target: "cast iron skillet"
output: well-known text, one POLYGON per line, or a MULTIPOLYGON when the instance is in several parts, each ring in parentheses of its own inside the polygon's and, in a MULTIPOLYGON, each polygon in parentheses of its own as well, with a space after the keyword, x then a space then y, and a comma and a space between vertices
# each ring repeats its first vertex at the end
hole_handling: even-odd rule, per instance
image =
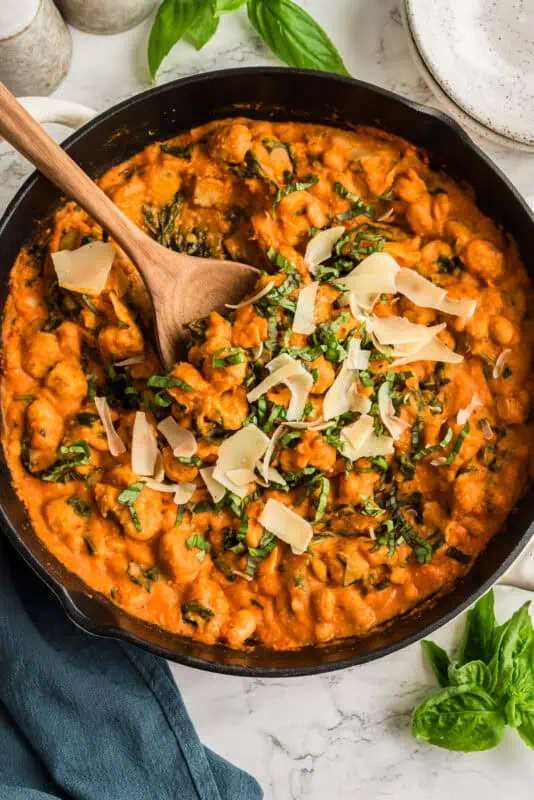
MULTIPOLYGON (((534 217, 510 183, 449 117, 366 83, 326 74, 277 68, 251 68, 215 72, 171 82, 127 100, 104 112, 66 140, 64 147, 94 178, 151 143, 213 119, 242 114, 250 117, 330 123, 343 128, 355 124, 375 125, 406 138, 429 152, 434 167, 443 167, 450 175, 462 179, 475 189, 480 208, 515 237, 530 275, 534 278, 534 217)), ((528 490, 509 519, 507 529, 494 537, 467 577, 458 582, 451 592, 425 604, 367 638, 346 640, 326 646, 279 653, 261 647, 251 652, 235 652, 221 646, 199 644, 151 626, 120 611, 101 595, 94 594, 46 551, 32 531, 25 510, 12 489, 3 453, 0 464, 0 521, 10 541, 58 597, 71 620, 90 633, 129 641, 166 658, 202 669, 245 676, 292 676, 324 672, 369 661, 394 652, 426 636, 470 605, 502 575, 530 540, 534 515, 534 488, 528 490)), ((0 224, 0 274, 3 280, 0 303, 5 304, 9 272, 20 248, 35 235, 36 221, 45 219, 60 199, 57 190, 35 172, 15 195, 0 224)))

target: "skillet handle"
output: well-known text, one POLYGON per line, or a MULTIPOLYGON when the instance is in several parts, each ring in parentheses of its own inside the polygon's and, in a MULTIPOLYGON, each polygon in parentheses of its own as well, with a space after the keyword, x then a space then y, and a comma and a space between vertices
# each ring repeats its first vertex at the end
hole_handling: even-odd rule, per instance
POLYGON ((25 108, 38 122, 45 123, 58 123, 75 129, 83 125, 98 114, 95 110, 83 105, 73 102, 57 98, 56 97, 24 97, 18 98, 20 102, 25 108))

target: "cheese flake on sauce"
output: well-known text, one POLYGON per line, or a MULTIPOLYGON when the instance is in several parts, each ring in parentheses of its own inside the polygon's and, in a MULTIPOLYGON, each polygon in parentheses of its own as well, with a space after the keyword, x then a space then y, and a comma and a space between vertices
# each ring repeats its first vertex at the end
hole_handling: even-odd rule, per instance
POLYGON ((121 438, 114 428, 110 409, 105 397, 95 397, 94 400, 97 411, 103 425, 107 440, 110 454, 115 457, 125 452, 126 448, 121 438))
POLYGON ((313 535, 313 530, 311 524, 285 505, 269 497, 258 520, 264 528, 286 543, 290 545, 292 552, 297 555, 301 555, 307 550, 313 535))
POLYGON ((163 435, 172 449, 174 456, 189 458, 195 454, 198 448, 196 440, 192 432, 178 425, 173 416, 168 416, 158 424, 157 428, 163 435))
POLYGON ((115 255, 115 250, 112 244, 98 241, 88 243, 74 250, 63 250, 51 254, 59 285, 68 290, 96 296, 102 293, 106 285, 107 280, 115 255))
POLYGON ((316 329, 315 317, 315 308, 317 293, 319 286, 319 282, 312 282, 304 287, 299 293, 294 317, 292 327, 294 333, 310 335, 316 329))
POLYGON ((132 440, 131 465, 134 473, 144 477, 153 477, 158 457, 157 438, 148 422, 144 412, 136 412, 133 429, 132 440))

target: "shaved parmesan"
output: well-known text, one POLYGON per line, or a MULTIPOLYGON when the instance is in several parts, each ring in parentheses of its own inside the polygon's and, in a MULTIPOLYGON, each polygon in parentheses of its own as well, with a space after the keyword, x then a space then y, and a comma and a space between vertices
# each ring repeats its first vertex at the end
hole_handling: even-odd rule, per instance
POLYGON ((163 462, 163 458, 161 453, 159 449, 158 450, 154 472, 154 480, 159 482, 163 481, 165 476, 163 462))
POLYGON ((402 294, 417 306, 435 309, 449 314, 468 318, 472 316, 476 307, 476 300, 454 300, 448 298, 446 290, 437 286, 414 270, 403 268, 396 274, 396 291, 402 294))
POLYGON ((94 400, 97 411, 103 425, 105 431, 109 449, 111 455, 115 457, 125 452, 126 448, 122 440, 114 428, 110 409, 105 397, 95 397, 94 400))
POLYGON ((479 423, 483 436, 486 441, 492 441, 494 434, 491 425, 487 419, 482 418, 479 423))
POLYGON ((237 309, 254 303, 269 293, 273 289, 275 285, 275 281, 269 281, 263 288, 254 295, 246 299, 238 304, 226 304, 226 307, 232 309, 237 309))
POLYGON ((392 366, 400 366, 420 360, 424 360, 455 364, 463 362, 463 356, 454 352, 440 341, 436 336, 419 350, 409 355, 395 359, 392 363, 392 366))
POLYGON ((215 467, 206 467, 199 470, 201 477, 204 482, 209 493, 214 503, 217 503, 222 500, 226 492, 226 488, 218 481, 213 476, 215 467))
POLYGON ((297 555, 303 554, 307 550, 313 535, 313 530, 311 524, 285 505, 269 497, 258 520, 263 527, 280 539, 290 545, 293 553, 297 555))
POLYGON ((252 349, 252 356, 255 360, 260 358, 263 352, 264 346, 264 344, 262 340, 257 346, 252 349))
POLYGON ((153 477, 158 455, 157 439, 148 421, 144 412, 136 412, 134 424, 133 428, 132 441, 131 464, 133 472, 141 476, 148 477, 153 477))
POLYGON ((226 473, 229 480, 238 485, 239 486, 245 486, 252 482, 256 481, 256 477, 254 471, 247 469, 238 469, 234 470, 230 470, 226 473))
POLYGON ((410 427, 409 423, 396 416, 391 398, 389 384, 385 380, 381 385, 378 394, 378 400, 380 415, 385 426, 391 435, 395 440, 399 439, 406 429, 410 427))
POLYGON ((368 330, 373 333, 382 345, 393 345, 393 355, 406 355, 410 352, 417 351, 439 333, 446 328, 446 322, 428 327, 424 325, 414 323, 403 317, 394 316, 385 318, 373 317, 367 325, 368 330))
POLYGON ((319 286, 319 282, 312 282, 304 287, 299 293, 294 317, 292 327, 293 332, 296 333, 310 335, 315 329, 315 306, 317 294, 319 286))
POLYGON ((375 457, 389 455, 394 452, 394 439, 384 436, 376 436, 373 431, 374 424, 372 417, 366 414, 362 414, 362 416, 354 423, 343 428, 341 432, 341 437, 344 442, 344 448, 343 455, 353 462, 362 457, 375 457))
POLYGON ((271 462, 277 444, 284 432, 285 425, 281 424, 274 432, 269 442, 262 461, 261 473, 264 481, 268 483, 269 479, 270 462, 271 462))
POLYGON ((145 358, 144 353, 140 355, 130 357, 118 362, 114 362, 114 366, 121 367, 134 365, 142 362, 145 358))
POLYGON ((351 410, 358 411, 362 404, 357 398, 356 385, 356 370, 367 368, 370 355, 369 351, 361 351, 361 340, 353 338, 349 344, 348 355, 334 381, 324 396, 323 401, 323 414, 325 421, 351 410))
POLYGON ((158 424, 157 428, 163 435, 172 449, 174 456, 189 458, 197 452, 198 447, 194 436, 190 431, 179 426, 172 416, 168 416, 158 424))
POLYGON ((191 483, 186 483, 182 484, 179 484, 173 498, 174 502, 178 505, 183 505, 189 502, 197 488, 195 484, 191 483))
POLYGON ((291 399, 285 415, 288 420, 298 420, 303 414, 309 392, 313 383, 313 377, 300 363, 287 354, 281 354, 266 365, 271 374, 247 394, 247 401, 253 402, 275 385, 282 383, 287 386, 291 394, 291 399))
POLYGON ((356 387, 352 387, 351 394, 350 410, 354 412, 364 414, 368 414, 372 406, 372 403, 369 397, 360 395, 356 392, 356 387))
POLYGON ((58 279, 59 285, 69 290, 86 294, 95 295, 101 294, 105 287, 107 280, 115 255, 115 250, 112 244, 98 241, 86 244, 76 250, 64 250, 53 253, 51 256, 58 279))
POLYGON ((366 258, 353 270, 348 275, 336 281, 353 294, 359 307, 370 311, 381 293, 396 294, 395 278, 400 268, 394 258, 386 253, 381 252, 372 254, 366 258))
POLYGON ((368 367, 370 356, 370 351, 361 349, 361 339, 352 338, 349 344, 347 359, 345 363, 349 369, 360 370, 366 370, 368 367))
POLYGON ((239 470, 248 470, 253 473, 256 462, 261 459, 270 443, 269 439, 255 424, 250 424, 235 433, 223 442, 219 448, 218 457, 213 476, 221 484, 242 498, 247 495, 247 484, 238 484, 229 477, 229 473, 239 470))
POLYGON ((512 350, 508 348, 502 351, 498 357, 495 364, 493 369, 492 376, 495 380, 502 376, 506 363, 508 357, 512 350))
POLYGON ((475 394, 470 402, 467 407, 458 411, 457 418, 457 423, 463 426, 469 419, 472 413, 475 409, 484 405, 478 396, 475 394))
POLYGON ((337 226, 332 228, 320 231, 308 242, 305 253, 304 259, 310 271, 314 274, 317 267, 332 256, 334 247, 345 231, 344 226, 337 226))

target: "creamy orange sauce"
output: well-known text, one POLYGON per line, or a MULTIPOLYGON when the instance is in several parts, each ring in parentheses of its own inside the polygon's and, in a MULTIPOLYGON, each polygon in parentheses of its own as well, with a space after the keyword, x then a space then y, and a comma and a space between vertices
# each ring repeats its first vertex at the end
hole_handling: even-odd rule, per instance
POLYGON ((366 633, 452 583, 468 570, 489 539, 500 530, 527 481, 532 433, 528 420, 532 389, 532 287, 512 241, 477 209, 474 197, 447 177, 430 170, 423 155, 408 143, 370 128, 349 132, 323 126, 233 119, 211 123, 162 145, 154 144, 104 175, 99 184, 128 216, 166 246, 189 253, 242 260, 265 269, 257 290, 273 279, 277 287, 259 302, 194 325, 187 360, 177 363, 162 386, 149 379, 165 375, 155 352, 149 300, 131 263, 118 251, 104 293, 90 298, 58 288, 50 253, 104 237, 101 228, 71 202, 59 209, 38 247, 24 248, 13 269, 3 325, 3 443, 15 487, 41 540, 63 564, 128 612, 171 631, 212 643, 220 640, 237 649, 256 642, 284 650, 366 633), (265 364, 283 349, 298 357, 314 378, 304 418, 309 421, 321 417, 323 398, 341 367, 343 350, 351 336, 365 338, 362 326, 340 302, 342 294, 336 280, 378 249, 393 255, 400 266, 414 269, 457 298, 477 299, 476 311, 470 320, 419 307, 402 297, 384 294, 374 308, 375 316, 400 316, 425 325, 447 322, 440 340, 465 358, 457 365, 422 361, 395 368, 367 342, 372 358, 361 380, 362 393, 370 397, 379 431, 376 392, 386 375, 394 389, 396 412, 408 425, 391 456, 347 461, 339 436, 341 428, 359 417, 355 412, 322 431, 294 430, 280 441, 272 464, 287 480, 286 488, 251 486, 245 502, 228 496, 215 507, 198 471, 215 463, 221 441, 251 421, 271 436, 284 418, 290 391, 280 384, 251 405, 246 391, 266 376, 265 364), (197 485, 187 507, 177 508, 172 495, 143 486, 131 467, 132 426, 136 410, 143 410, 153 425, 170 414, 194 433, 199 449, 190 461, 177 460, 162 436, 158 435, 167 481, 197 485), (311 280, 302 254, 316 230, 343 224, 348 238, 322 271, 315 310, 316 332, 309 336, 290 332, 298 292, 311 280), (314 536, 306 554, 294 555, 287 544, 269 535, 257 521, 269 496, 289 506, 313 525, 314 536), (105 395, 127 452, 113 458, 94 404, 94 395, 105 395), (465 427, 455 419, 477 394, 481 402, 465 427), (503 350, 510 349, 502 376, 493 378, 493 367, 503 350), (113 363, 143 354, 141 362, 120 368, 113 363), (432 465, 436 456, 449 459, 449 465, 432 465), (122 493, 137 484, 128 503, 122 493))

